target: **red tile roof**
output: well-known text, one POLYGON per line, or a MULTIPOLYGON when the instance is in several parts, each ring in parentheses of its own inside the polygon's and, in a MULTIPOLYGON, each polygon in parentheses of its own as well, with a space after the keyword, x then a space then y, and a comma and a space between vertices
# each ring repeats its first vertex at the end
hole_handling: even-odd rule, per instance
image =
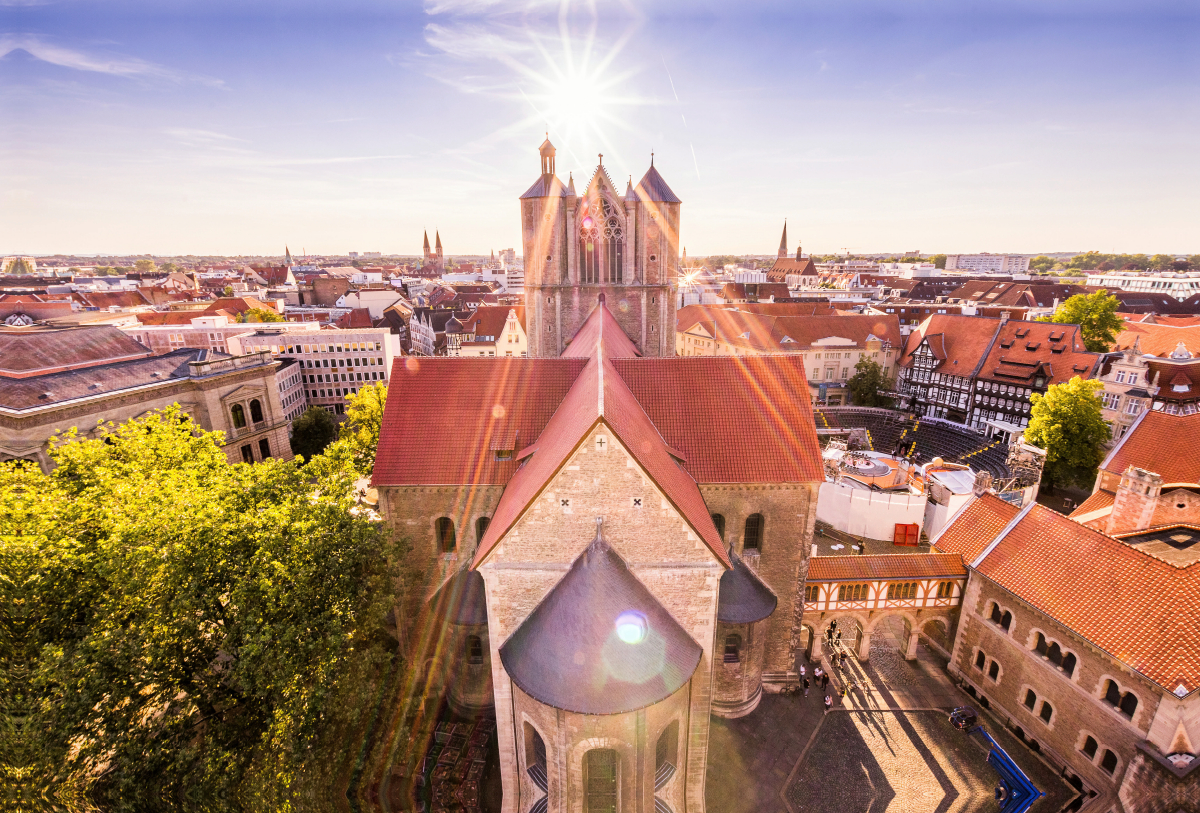
POLYGON ((1083 522, 1092 527, 1106 527, 1111 507, 1115 501, 1115 494, 1104 490, 1098 490, 1077 507, 1069 516, 1076 521, 1083 522), (1101 511, 1106 512, 1092 520, 1084 520, 1087 515, 1101 511))
POLYGON ((634 348, 603 304, 593 311, 568 348, 578 357, 591 350, 585 367, 533 446, 534 450, 510 479, 475 556, 473 567, 482 563, 502 538, 534 502, 599 422, 607 424, 627 451, 638 461, 674 506, 726 567, 732 567, 696 482, 678 464, 645 411, 613 367, 608 352, 629 352, 634 348))
POLYGON ((814 264, 810 258, 797 259, 793 257, 777 258, 771 268, 767 271, 768 279, 774 282, 786 282, 786 275, 793 275, 816 276, 818 272, 814 264))
POLYGON ((1046 385, 1064 383, 1077 376, 1087 379, 1098 373, 1101 355, 1087 351, 1079 334, 1079 327, 1075 325, 1011 320, 998 329, 997 337, 978 374, 982 378, 1033 388, 1035 376, 1040 372, 1046 377, 1046 385))
POLYGON ((1194 356, 1200 354, 1200 324, 1195 317, 1164 317, 1154 316, 1154 323, 1127 321, 1115 340, 1115 349, 1124 350, 1133 346, 1136 340, 1142 353, 1166 357, 1182 342, 1194 356))
POLYGON ((151 351, 116 327, 108 326, 57 329, 34 329, 0 330, 0 377, 20 378, 41 375, 151 356, 151 351))
POLYGON ((1172 693, 1181 685, 1185 694, 1200 687, 1200 562, 1180 569, 1077 522, 1036 503, 981 562, 977 571, 1172 693))
POLYGON ((668 444, 683 453, 687 471, 701 483, 772 482, 822 482, 824 474, 801 356, 786 355, 724 357, 678 357, 666 359, 615 359, 612 364, 634 393, 668 444))
POLYGON ((1019 512, 1019 508, 991 493, 986 493, 970 503, 931 543, 933 548, 944 553, 960 555, 966 563, 973 562, 987 546, 1019 512))
POLYGON ((969 376, 982 365, 997 331, 999 320, 953 314, 933 314, 909 334, 900 362, 901 367, 911 365, 913 354, 927 337, 936 357, 943 361, 936 367, 939 373, 961 376, 969 376))
POLYGON ((402 398, 388 399, 373 476, 375 485, 503 485, 516 469, 516 462, 496 460, 490 448, 495 436, 516 431, 519 445, 528 445, 538 438, 586 363, 583 359, 451 358, 421 358, 413 356, 395 359, 391 376, 393 391, 407 394, 402 398))
POLYGON ((745 311, 748 305, 738 305, 735 309, 724 306, 688 305, 677 312, 677 332, 687 332, 698 325, 719 343, 748 349, 757 352, 797 352, 822 339, 838 337, 847 339, 862 348, 871 335, 898 347, 902 342, 898 318, 894 315, 870 314, 839 315, 826 312, 813 316, 785 316, 745 311))
POLYGON ((849 581, 927 579, 942 577, 961 578, 966 576, 967 571, 959 554, 945 553, 924 554, 869 555, 859 556, 823 556, 810 558, 807 581, 849 581))
POLYGON ((464 330, 478 337, 485 336, 500 337, 503 333, 506 322, 510 311, 516 310, 518 323, 524 328, 525 324, 525 306, 480 306, 464 323, 464 330))
POLYGON ((1186 416, 1169 415, 1161 412, 1149 411, 1144 413, 1110 453, 1101 466, 1106 471, 1120 475, 1131 465, 1159 474, 1165 483, 1200 483, 1200 413, 1186 416))

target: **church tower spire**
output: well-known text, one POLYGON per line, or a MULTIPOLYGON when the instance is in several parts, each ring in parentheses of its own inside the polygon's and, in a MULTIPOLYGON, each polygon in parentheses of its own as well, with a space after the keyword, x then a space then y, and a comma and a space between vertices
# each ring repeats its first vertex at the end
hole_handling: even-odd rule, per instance
POLYGON ((777 256, 778 259, 784 259, 788 257, 787 242, 786 219, 785 220, 781 240, 777 256))
POLYGON ((289 247, 285 245, 285 260, 284 262, 285 266, 290 268, 293 264, 292 256, 291 256, 289 247))

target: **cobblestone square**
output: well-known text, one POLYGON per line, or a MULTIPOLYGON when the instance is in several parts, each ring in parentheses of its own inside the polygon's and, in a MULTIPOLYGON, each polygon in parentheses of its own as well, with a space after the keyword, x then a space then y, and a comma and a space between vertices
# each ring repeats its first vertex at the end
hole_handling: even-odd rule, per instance
MULTIPOLYGON (((823 714, 823 693, 813 689, 809 697, 768 695, 753 714, 737 720, 713 719, 706 795, 708 809, 724 813, 884 813, 982 813, 999 809, 992 794, 997 780, 982 743, 953 729, 947 719, 949 710, 972 700, 949 680, 942 658, 922 644, 914 661, 905 661, 898 650, 899 640, 882 624, 872 642, 870 662, 847 661, 843 670, 835 670, 830 692, 836 703, 829 715, 823 714), (839 690, 844 681, 855 684, 843 698, 839 690)), ((1033 806, 1034 813, 1057 813, 1076 793, 1054 771, 986 714, 984 726, 1047 795, 1033 806)))

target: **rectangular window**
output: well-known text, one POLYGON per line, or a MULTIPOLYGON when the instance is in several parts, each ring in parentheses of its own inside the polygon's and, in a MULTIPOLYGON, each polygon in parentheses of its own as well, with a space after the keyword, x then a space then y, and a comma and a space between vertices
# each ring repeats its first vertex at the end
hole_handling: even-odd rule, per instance
POLYGON ((271 453, 269 439, 263 437, 259 442, 259 446, 261 459, 265 461, 271 457, 271 453))
POLYGON ((586 804, 584 813, 617 813, 617 751, 609 749, 595 749, 587 752, 585 760, 586 804))

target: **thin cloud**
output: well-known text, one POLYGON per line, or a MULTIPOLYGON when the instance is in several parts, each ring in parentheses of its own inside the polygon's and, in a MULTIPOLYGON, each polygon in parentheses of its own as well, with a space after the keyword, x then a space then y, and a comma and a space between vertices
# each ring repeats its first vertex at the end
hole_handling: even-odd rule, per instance
POLYGON ((220 80, 210 77, 182 72, 133 57, 92 55, 55 44, 30 35, 0 37, 0 60, 15 52, 21 51, 38 60, 65 68, 128 78, 148 78, 179 82, 194 82, 217 87, 224 85, 220 80))

